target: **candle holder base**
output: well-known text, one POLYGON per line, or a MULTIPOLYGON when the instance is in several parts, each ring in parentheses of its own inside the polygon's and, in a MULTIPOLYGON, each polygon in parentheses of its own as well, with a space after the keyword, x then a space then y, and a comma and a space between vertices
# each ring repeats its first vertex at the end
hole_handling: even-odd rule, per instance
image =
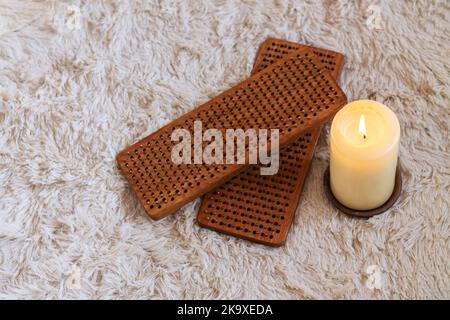
POLYGON ((325 192, 328 198, 334 206, 344 213, 355 217, 366 218, 383 213, 393 206, 399 197, 401 193, 402 187, 402 183, 401 168, 399 163, 396 170, 395 183, 393 192, 390 198, 382 205, 374 209, 368 210, 355 210, 347 207, 340 203, 334 196, 331 190, 330 181, 330 168, 328 167, 324 173, 324 182, 325 192))

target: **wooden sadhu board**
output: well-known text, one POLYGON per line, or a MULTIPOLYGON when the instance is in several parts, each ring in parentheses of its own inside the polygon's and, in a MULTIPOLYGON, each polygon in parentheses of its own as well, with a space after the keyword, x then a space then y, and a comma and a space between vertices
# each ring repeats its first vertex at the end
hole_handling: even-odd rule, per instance
MULTIPOLYGON (((241 83, 223 93, 119 153, 117 157, 118 164, 148 215, 154 219, 160 219, 175 211, 192 200, 212 190, 248 168, 250 164, 175 164, 171 157, 172 148, 180 141, 172 141, 172 133, 177 129, 186 129, 192 137, 194 133, 194 121, 202 121, 202 130, 218 129, 226 136, 225 129, 279 129, 279 144, 281 148, 294 142, 309 130, 330 119, 347 102, 346 97, 332 76, 322 64, 311 48, 303 48, 291 52, 241 83)), ((194 160, 195 147, 193 142, 191 158, 194 160)))
MULTIPOLYGON (((243 172, 204 196, 197 218, 200 225, 214 230, 270 246, 280 246, 284 244, 295 214, 314 153, 315 147, 321 132, 322 123, 317 123, 280 153, 280 169, 276 175, 269 176, 260 174, 259 166, 251 166, 243 172)), ((335 52, 275 39, 269 39, 260 47, 252 73, 256 73, 268 67, 272 64, 293 52, 307 48, 311 49, 315 56, 334 78, 338 78, 344 64, 344 55, 335 52)))

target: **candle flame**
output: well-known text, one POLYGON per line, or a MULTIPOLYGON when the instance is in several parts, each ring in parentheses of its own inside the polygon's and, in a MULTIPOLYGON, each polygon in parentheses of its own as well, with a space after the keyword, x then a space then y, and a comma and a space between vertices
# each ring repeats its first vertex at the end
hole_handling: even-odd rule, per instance
POLYGON ((365 122, 365 118, 363 114, 361 114, 359 124, 359 131, 362 135, 365 140, 367 137, 366 127, 365 122))

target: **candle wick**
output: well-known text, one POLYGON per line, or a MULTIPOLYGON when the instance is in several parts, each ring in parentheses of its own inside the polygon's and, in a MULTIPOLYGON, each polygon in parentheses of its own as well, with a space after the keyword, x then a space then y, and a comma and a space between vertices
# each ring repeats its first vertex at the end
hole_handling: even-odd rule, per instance
POLYGON ((363 138, 366 139, 366 134, 363 134, 363 138))

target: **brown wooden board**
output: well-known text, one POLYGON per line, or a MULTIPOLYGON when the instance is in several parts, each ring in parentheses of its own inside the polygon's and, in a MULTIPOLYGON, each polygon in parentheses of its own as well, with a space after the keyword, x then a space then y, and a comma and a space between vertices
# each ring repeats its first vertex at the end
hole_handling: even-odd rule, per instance
MULTIPOLYGON (((314 154, 314 150, 323 125, 319 124, 308 131, 280 153, 280 169, 276 175, 268 176, 260 175, 259 166, 252 166, 242 173, 230 180, 213 191, 205 195, 197 217, 198 223, 202 226, 224 233, 271 246, 279 246, 284 244, 299 202, 305 180, 314 154)), ((344 61, 343 55, 332 51, 300 45, 295 43, 274 39, 267 39, 260 48, 252 73, 259 72, 294 51, 306 48, 310 48, 326 69, 337 79, 343 67, 344 61)))
POLYGON ((268 67, 272 64, 282 59, 293 52, 307 48, 312 51, 323 66, 327 69, 334 79, 338 79, 344 65, 345 61, 344 55, 333 51, 314 47, 278 39, 268 38, 261 46, 259 50, 253 67, 252 74, 259 72, 268 67))
POLYGON ((171 136, 174 130, 180 128, 187 129, 193 135, 195 121, 203 121, 203 132, 211 128, 219 129, 225 138, 225 129, 279 129, 279 146, 284 147, 295 141, 308 130, 332 118, 337 111, 346 104, 346 97, 333 78, 322 65, 310 48, 294 51, 265 69, 169 124, 147 137, 119 153, 117 159, 119 165, 149 216, 154 219, 163 218, 194 199, 212 190, 246 169, 249 164, 175 164, 171 158, 171 151, 178 141, 172 141, 171 136))

